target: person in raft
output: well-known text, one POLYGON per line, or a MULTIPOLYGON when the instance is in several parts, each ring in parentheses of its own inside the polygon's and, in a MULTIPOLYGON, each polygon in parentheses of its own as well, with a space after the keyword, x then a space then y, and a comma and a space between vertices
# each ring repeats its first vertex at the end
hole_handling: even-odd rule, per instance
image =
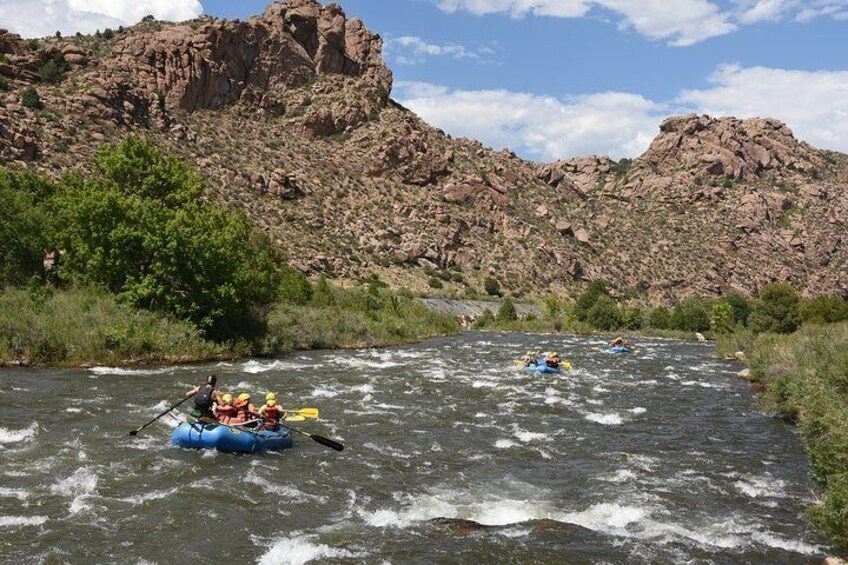
POLYGON ((215 405, 214 410, 217 420, 220 423, 228 425, 235 422, 237 415, 237 410, 234 404, 232 394, 226 393, 221 396, 222 403, 215 405))
POLYGON ((264 420, 264 425, 265 429, 275 430, 281 420, 284 420, 286 416, 286 411, 281 407, 277 405, 276 394, 270 391, 266 396, 266 402, 259 410, 259 414, 264 420))
POLYGON ((546 366, 557 369, 560 367, 561 360, 556 352, 549 353, 550 354, 545 362, 546 366))
POLYGON ((186 397, 194 397, 194 409, 191 414, 195 418, 215 421, 216 417, 213 408, 214 404, 223 402, 221 394, 217 389, 217 379, 216 375, 209 375, 203 385, 199 385, 186 392, 186 397))
POLYGON ((610 343, 610 347, 615 347, 619 346, 624 347, 633 347, 633 346, 630 342, 626 341, 621 337, 617 337, 610 343))
POLYGON ((251 402, 249 393, 243 392, 238 397, 238 399, 235 403, 236 415, 235 422, 242 423, 254 420, 260 417, 260 415, 255 406, 251 402))
POLYGON ((532 351, 528 351, 522 359, 525 367, 533 365, 534 366, 538 364, 537 359, 537 354, 532 351))

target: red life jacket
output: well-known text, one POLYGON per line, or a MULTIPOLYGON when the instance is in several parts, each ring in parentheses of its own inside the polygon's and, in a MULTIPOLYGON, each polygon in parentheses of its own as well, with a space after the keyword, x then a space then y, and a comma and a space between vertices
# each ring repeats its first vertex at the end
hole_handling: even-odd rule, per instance
POLYGON ((250 420, 256 415, 256 411, 254 406, 248 401, 238 401, 234 404, 237 411, 237 420, 241 422, 245 422, 250 420))
POLYGON ((278 406, 269 406, 265 405, 263 412, 266 425, 275 426, 280 418, 281 412, 278 406))
POLYGON ((235 406, 229 405, 218 405, 216 410, 217 412, 217 420, 221 423, 227 424, 232 420, 236 419, 237 414, 237 410, 235 406))

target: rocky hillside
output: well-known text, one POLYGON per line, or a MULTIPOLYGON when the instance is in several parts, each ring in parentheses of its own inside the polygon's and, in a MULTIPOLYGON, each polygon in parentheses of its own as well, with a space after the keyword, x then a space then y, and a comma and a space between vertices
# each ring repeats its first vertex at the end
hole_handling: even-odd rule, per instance
POLYGON ((748 294, 772 279, 789 280, 809 293, 848 292, 848 249, 843 235, 848 217, 848 156, 816 150, 796 140, 785 126, 772 120, 741 120, 688 116, 667 120, 649 150, 634 162, 588 157, 541 165, 483 147, 479 142, 448 137, 390 99, 392 76, 381 56, 382 40, 335 4, 322 6, 313 0, 288 0, 245 22, 204 19, 178 24, 147 21, 113 34, 25 41, 9 33, 0 36, 0 159, 10 168, 39 170, 54 176, 84 166, 100 145, 133 131, 143 133, 197 166, 208 182, 208 196, 244 210, 288 252, 290 263, 307 272, 348 281, 376 275, 389 284, 423 290, 440 285, 459 294, 482 289, 485 277, 497 278, 503 291, 526 297, 552 290, 576 290, 585 280, 604 277, 634 296, 654 301, 734 287, 748 294))

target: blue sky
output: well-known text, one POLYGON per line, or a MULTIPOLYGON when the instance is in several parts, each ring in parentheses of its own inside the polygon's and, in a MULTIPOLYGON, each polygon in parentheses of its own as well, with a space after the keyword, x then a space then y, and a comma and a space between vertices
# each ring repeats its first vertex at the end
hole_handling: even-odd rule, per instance
MULTIPOLYGON (((393 96, 436 126, 456 135, 475 137, 496 148, 509 147, 526 157, 547 160, 593 153, 632 157, 644 151, 665 116, 690 112, 746 117, 771 116, 787 122, 797 136, 819 147, 848 151, 848 0, 340 0, 349 17, 359 17, 386 40, 385 55, 396 77, 393 96)), ((42 8, 64 14, 59 19, 29 18, 43 29, 103 25, 103 18, 131 22, 154 10, 161 19, 184 19, 201 12, 226 18, 244 18, 265 11, 266 0, 41 0, 42 8)), ((0 0, 0 23, 17 31, 15 24, 37 0, 0 0)))

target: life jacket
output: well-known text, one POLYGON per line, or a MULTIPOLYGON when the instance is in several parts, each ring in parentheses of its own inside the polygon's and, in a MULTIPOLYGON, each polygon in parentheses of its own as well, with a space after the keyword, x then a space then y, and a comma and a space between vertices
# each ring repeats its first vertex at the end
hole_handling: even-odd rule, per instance
POLYGON ((237 420, 243 422, 249 421, 252 417, 256 415, 256 411, 254 406, 248 401, 236 401, 235 406, 237 413, 237 420))
POLYGON ((276 425, 281 415, 281 411, 278 406, 268 406, 266 405, 263 410, 263 415, 267 425, 276 425))
POLYGON ((214 402, 213 393, 215 389, 212 385, 203 385, 194 396, 194 403, 196 408, 203 412, 211 411, 214 402))
POLYGON ((217 412, 217 418, 220 423, 228 423, 232 420, 236 418, 237 414, 237 410, 235 406, 229 405, 219 405, 216 410, 217 412))

